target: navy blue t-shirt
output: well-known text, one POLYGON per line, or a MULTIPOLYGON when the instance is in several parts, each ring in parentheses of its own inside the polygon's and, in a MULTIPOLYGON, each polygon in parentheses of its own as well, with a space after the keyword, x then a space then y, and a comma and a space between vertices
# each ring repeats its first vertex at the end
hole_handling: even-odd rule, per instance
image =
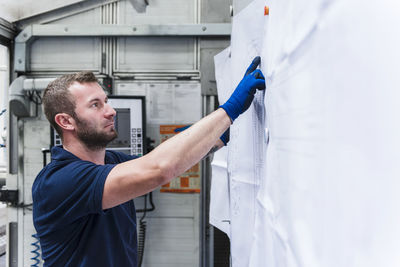
POLYGON ((37 176, 32 187, 33 207, 33 221, 41 244, 42 254, 46 266, 137 266, 137 248, 136 215, 133 201, 129 201, 113 208, 106 210, 102 210, 102 198, 105 181, 107 176, 113 167, 118 163, 130 160, 134 157, 118 152, 106 151, 105 165, 97 165, 91 162, 82 160, 60 147, 53 147, 52 152, 52 160, 37 176))

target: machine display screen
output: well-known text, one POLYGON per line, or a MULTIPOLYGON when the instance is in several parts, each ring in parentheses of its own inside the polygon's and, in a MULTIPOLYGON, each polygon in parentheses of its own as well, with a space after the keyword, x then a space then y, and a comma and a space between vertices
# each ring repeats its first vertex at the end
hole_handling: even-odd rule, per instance
POLYGON ((128 108, 114 108, 116 111, 116 115, 114 118, 114 127, 118 134, 118 137, 109 144, 108 148, 131 148, 131 141, 130 128, 131 130, 130 121, 130 109, 128 108))
MULTIPOLYGON (((119 151, 131 155, 141 156, 146 153, 145 136, 145 96, 109 96, 109 103, 116 111, 116 115, 114 119, 115 123, 114 126, 119 136, 109 144, 106 149, 110 150, 119 151)), ((52 131, 52 146, 62 144, 60 138, 54 129, 52 131)))

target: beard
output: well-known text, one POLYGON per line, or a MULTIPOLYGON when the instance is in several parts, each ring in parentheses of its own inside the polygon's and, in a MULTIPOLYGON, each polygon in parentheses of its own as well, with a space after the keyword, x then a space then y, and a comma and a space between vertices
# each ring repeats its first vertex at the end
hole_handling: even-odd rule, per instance
POLYGON ((74 118, 78 126, 76 130, 77 135, 80 140, 85 144, 85 146, 91 150, 101 150, 105 148, 109 143, 115 139, 118 135, 115 129, 112 129, 108 132, 104 131, 100 131, 92 126, 90 122, 80 118, 75 114, 74 118))

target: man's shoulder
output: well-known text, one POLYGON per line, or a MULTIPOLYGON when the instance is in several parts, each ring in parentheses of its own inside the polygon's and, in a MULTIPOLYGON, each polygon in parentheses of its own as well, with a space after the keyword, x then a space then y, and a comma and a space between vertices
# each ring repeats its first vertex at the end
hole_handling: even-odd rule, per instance
POLYGON ((33 194, 37 188, 44 185, 58 184, 64 180, 69 181, 71 180, 71 175, 75 175, 77 173, 83 168, 87 167, 94 164, 90 162, 84 161, 77 158, 73 158, 69 159, 59 160, 54 160, 54 159, 39 172, 34 181, 32 188, 33 194))

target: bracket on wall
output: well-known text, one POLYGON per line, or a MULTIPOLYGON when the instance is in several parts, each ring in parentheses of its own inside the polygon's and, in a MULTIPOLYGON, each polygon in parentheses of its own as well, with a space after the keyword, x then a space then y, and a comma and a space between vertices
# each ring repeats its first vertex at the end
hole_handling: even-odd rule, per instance
POLYGON ((203 24, 182 24, 160 25, 87 25, 83 27, 80 25, 30 25, 23 30, 15 39, 15 46, 14 69, 15 71, 23 73, 28 71, 29 47, 32 42, 37 38, 44 37, 124 37, 147 36, 183 36, 206 37, 215 37, 230 36, 231 32, 231 23, 205 23, 203 24))

